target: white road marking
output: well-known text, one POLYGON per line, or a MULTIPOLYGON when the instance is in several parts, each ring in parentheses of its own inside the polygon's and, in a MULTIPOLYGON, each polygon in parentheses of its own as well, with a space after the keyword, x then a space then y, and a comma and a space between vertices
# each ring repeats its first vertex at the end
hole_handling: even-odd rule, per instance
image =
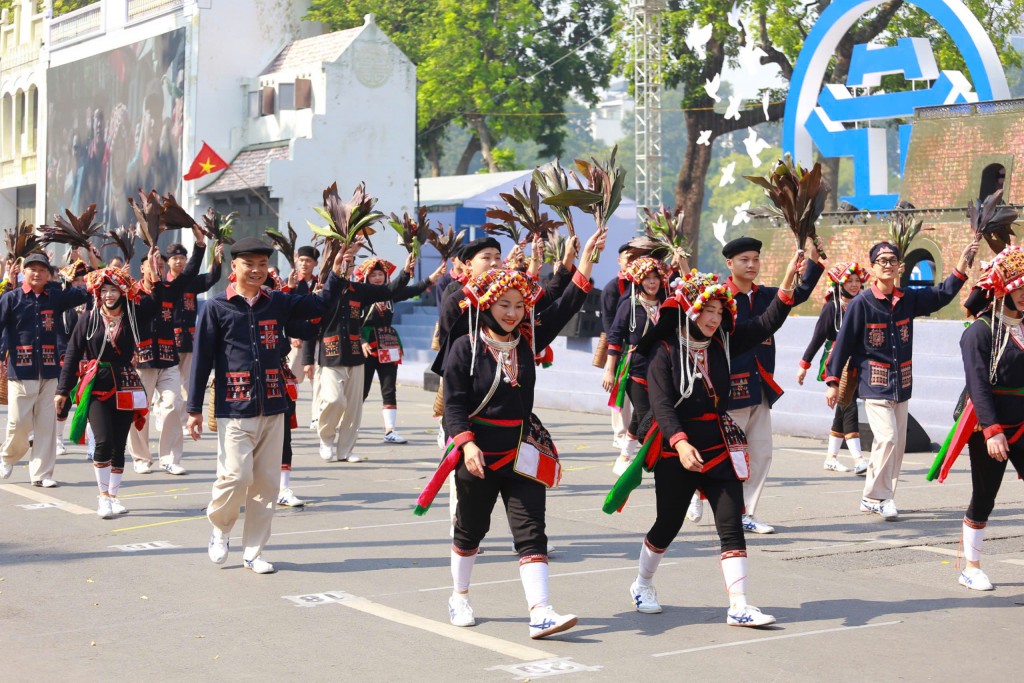
POLYGON ((902 623, 902 620, 891 621, 853 626, 848 626, 805 632, 780 635, 704 646, 655 654, 651 657, 663 657, 738 646, 757 644, 771 641, 846 631, 895 625, 902 623))
POLYGON ((1015 565, 1024 566, 1024 560, 1018 559, 1002 559, 1004 560, 999 560, 1000 562, 1015 565))
POLYGON ((451 524, 450 519, 441 519, 437 520, 430 520, 396 523, 372 525, 343 527, 324 529, 287 532, 275 532, 272 536, 277 537, 293 535, 300 535, 346 531, 370 529, 415 525, 434 524, 451 524))
POLYGON ((138 552, 150 550, 169 549, 179 548, 183 546, 173 544, 167 541, 153 541, 149 542, 144 542, 120 545, 113 545, 108 547, 120 550, 123 552, 138 552))
MULTIPOLYGON (((142 492, 125 494, 120 495, 121 498, 137 497, 144 497, 148 499, 152 499, 170 497, 174 498, 186 496, 203 496, 210 497, 211 493, 209 489, 201 491, 178 493, 169 493, 163 494, 142 492)), ((324 484, 310 484, 308 485, 294 485, 290 487, 294 490, 301 490, 327 486, 324 484)))
MULTIPOLYGON (((898 487, 900 491, 912 489, 931 488, 939 491, 939 485, 935 482, 931 482, 923 485, 902 485, 898 487)), ((858 493, 863 493, 863 487, 856 489, 825 491, 821 492, 823 494, 835 494, 858 493)), ((956 487, 971 486, 972 482, 965 482, 963 483, 944 483, 940 485, 945 488, 956 487)))
POLYGON ((529 681, 533 679, 577 672, 593 672, 601 670, 603 666, 588 666, 575 662, 570 658, 556 658, 515 665, 506 665, 491 667, 487 671, 505 671, 519 679, 529 681))
MULTIPOLYGON (((636 570, 636 563, 628 566, 593 570, 552 574, 548 577, 551 579, 562 577, 604 573, 628 570, 636 570)), ((509 579, 484 582, 473 582, 473 587, 511 583, 519 583, 522 579, 509 579)), ((418 592, 429 592, 445 590, 452 590, 452 584, 448 584, 442 587, 418 589, 418 592)), ((671 566, 677 564, 676 562, 661 562, 660 567, 671 566)))
POLYGON ((38 503, 46 503, 55 504, 57 508, 77 515, 93 515, 94 511, 86 508, 57 498, 46 494, 33 488, 26 488, 19 485, 5 485, 0 487, 0 490, 15 494, 34 501, 38 503))
POLYGON ((955 557, 959 557, 959 552, 954 550, 924 545, 916 545, 912 546, 907 546, 907 549, 922 551, 948 556, 955 557))
POLYGON ((337 604, 403 625, 415 628, 459 642, 491 651, 512 658, 529 662, 539 660, 555 659, 556 655, 534 648, 503 640, 472 629, 454 626, 406 612, 359 597, 345 594, 338 598, 339 592, 332 592, 337 604))

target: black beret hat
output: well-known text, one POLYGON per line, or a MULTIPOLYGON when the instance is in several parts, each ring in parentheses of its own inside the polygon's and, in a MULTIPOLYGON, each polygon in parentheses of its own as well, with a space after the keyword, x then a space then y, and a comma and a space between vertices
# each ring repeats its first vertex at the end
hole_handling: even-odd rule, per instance
POLYGON ((730 241, 722 249, 722 254, 725 258, 730 259, 743 252, 752 251, 760 252, 762 248, 762 242, 754 238, 743 236, 730 241))
POLYGON ((321 256, 319 251, 316 247, 309 245, 299 247, 296 251, 296 257, 308 257, 317 260, 321 256))
POLYGON ((231 245, 231 256, 234 258, 248 254, 256 254, 270 256, 273 252, 273 247, 265 241, 255 237, 245 237, 231 245))
POLYGON ((188 252, 184 245, 177 243, 172 243, 165 248, 163 255, 165 259, 169 259, 174 256, 187 256, 188 252))
POLYGON ((501 251, 500 243, 493 237, 487 236, 478 238, 470 242, 463 246, 459 253, 459 259, 465 262, 472 259, 476 254, 485 249, 492 248, 501 251))

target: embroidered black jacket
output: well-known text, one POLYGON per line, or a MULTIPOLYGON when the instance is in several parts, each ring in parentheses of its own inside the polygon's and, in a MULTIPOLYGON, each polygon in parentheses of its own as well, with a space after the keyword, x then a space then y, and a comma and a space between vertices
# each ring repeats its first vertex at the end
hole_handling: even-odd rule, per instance
POLYGON ((89 296, 84 288, 74 287, 64 290, 58 282, 49 282, 38 296, 27 284, 18 286, 0 296, 0 324, 3 328, 8 354, 8 373, 10 378, 21 380, 57 379, 60 373, 58 330, 63 312, 88 302, 89 296))

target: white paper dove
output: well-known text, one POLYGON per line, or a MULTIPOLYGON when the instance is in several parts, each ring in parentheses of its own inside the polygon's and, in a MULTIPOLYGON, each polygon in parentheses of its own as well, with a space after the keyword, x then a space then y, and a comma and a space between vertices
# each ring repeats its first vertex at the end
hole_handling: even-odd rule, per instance
POLYGON ((723 167, 722 176, 719 183, 719 187, 723 187, 726 185, 733 184, 735 181, 734 171, 735 171, 736 162, 731 162, 723 167))
POLYGON ((727 20, 730 26, 738 30, 743 28, 740 22, 742 11, 737 4, 733 4, 732 8, 727 14, 727 20))
POLYGON ((743 98, 738 95, 729 95, 729 103, 726 111, 724 115, 726 119, 740 120, 740 108, 743 98))
POLYGON ((770 93, 766 91, 762 97, 762 106, 764 113, 765 119, 766 121, 770 120, 769 114, 770 98, 770 93))
POLYGON ((698 138, 697 143, 699 145, 711 146, 711 138, 712 130, 702 130, 698 138))
POLYGON ((688 31, 685 43, 698 58, 702 60, 706 58, 706 51, 705 47, 712 37, 712 24, 707 24, 701 27, 695 18, 693 24, 688 31))
POLYGON ((728 224, 723 215, 719 215, 718 220, 713 223, 713 232, 714 236, 723 246, 726 244, 725 235, 728 225, 728 224))
POLYGON ((764 151, 771 148, 771 145, 759 137, 753 128, 748 127, 748 134, 743 142, 746 152, 750 158, 754 168, 759 168, 763 163, 759 158, 759 154, 764 151))
POLYGON ((747 213, 750 207, 751 203, 749 200, 740 205, 735 207, 734 206, 735 215, 732 221, 732 226, 737 226, 743 223, 750 223, 750 217, 747 213))
POLYGON ((721 101, 721 98, 717 95, 721 82, 721 74, 717 73, 711 80, 706 80, 706 83, 704 87, 706 92, 710 98, 714 100, 716 103, 721 101))

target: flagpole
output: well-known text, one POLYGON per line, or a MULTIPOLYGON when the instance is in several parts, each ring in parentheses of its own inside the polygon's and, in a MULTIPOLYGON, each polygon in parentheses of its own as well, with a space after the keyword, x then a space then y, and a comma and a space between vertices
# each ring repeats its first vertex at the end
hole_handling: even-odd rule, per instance
POLYGON ((241 181, 243 185, 265 205, 276 218, 280 221, 281 217, 277 210, 275 210, 271 204, 254 188, 246 181, 244 177, 236 171, 233 167, 229 165, 226 170, 233 172, 236 178, 241 181))

